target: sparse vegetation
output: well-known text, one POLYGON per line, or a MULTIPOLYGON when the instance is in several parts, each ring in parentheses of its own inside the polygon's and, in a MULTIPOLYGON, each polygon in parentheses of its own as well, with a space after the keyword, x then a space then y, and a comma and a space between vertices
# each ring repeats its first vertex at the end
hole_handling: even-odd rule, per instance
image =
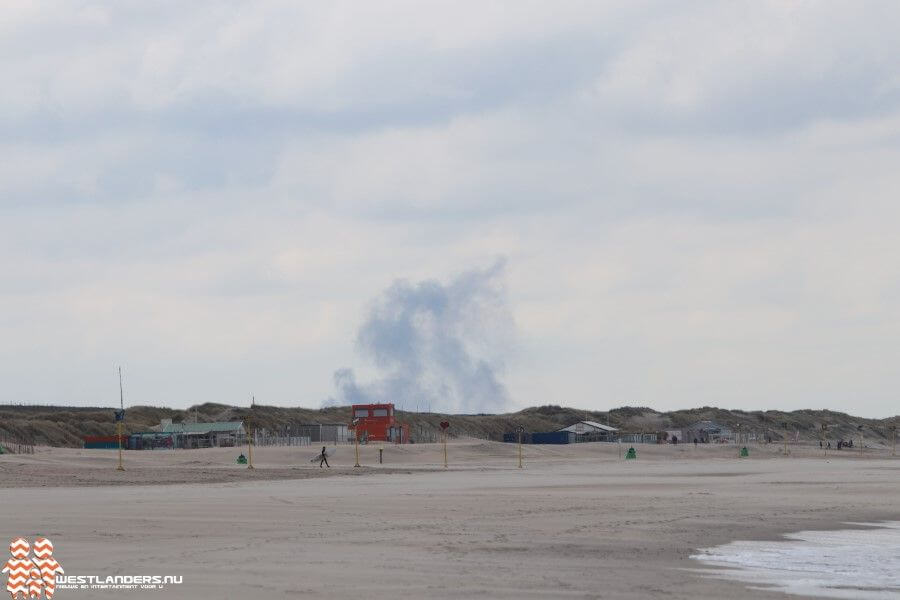
MULTIPOLYGON (((521 426, 528 431, 552 431, 581 420, 591 420, 612 425, 626 432, 656 432, 667 429, 678 429, 700 420, 713 420, 729 427, 739 423, 743 431, 767 432, 774 441, 782 439, 784 422, 791 432, 799 430, 802 439, 818 439, 821 423, 828 423, 831 438, 858 436, 858 425, 863 425, 866 438, 873 441, 888 438, 887 426, 900 419, 865 419, 838 412, 824 410, 772 411, 743 411, 706 407, 661 413, 649 408, 623 407, 604 412, 548 405, 528 408, 518 412, 494 415, 453 415, 397 411, 399 421, 409 424, 413 439, 428 440, 430 433, 437 430, 442 419, 451 421, 451 436, 500 440, 503 434, 521 426)), ((41 445, 79 447, 84 435, 113 435, 115 431, 113 408, 0 405, 0 439, 14 440, 41 445)), ((251 416, 254 426, 272 431, 282 431, 296 425, 315 423, 347 423, 350 419, 350 407, 331 407, 320 409, 278 407, 257 405, 252 409, 215 403, 205 403, 185 410, 143 406, 130 407, 127 411, 126 431, 147 431, 166 417, 178 422, 194 420, 207 421, 240 420, 251 416)))

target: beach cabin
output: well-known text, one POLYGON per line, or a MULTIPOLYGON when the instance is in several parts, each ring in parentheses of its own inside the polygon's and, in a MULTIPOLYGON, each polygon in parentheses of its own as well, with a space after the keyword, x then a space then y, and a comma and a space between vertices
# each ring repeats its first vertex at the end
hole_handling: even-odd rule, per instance
POLYGON ((682 440, 686 443, 692 442, 696 439, 700 443, 726 443, 734 440, 734 432, 728 427, 710 420, 703 420, 695 423, 683 429, 684 436, 682 440))
POLYGON ((408 425, 396 423, 394 412, 394 406, 391 402, 385 404, 362 404, 352 405, 352 414, 353 420, 356 424, 356 432, 358 439, 362 442, 378 441, 398 443, 409 443, 409 432, 408 425))
POLYGON ((231 447, 241 445, 246 438, 246 432, 243 421, 199 423, 172 423, 170 419, 164 419, 159 426, 159 433, 171 435, 174 447, 188 449, 192 448, 231 447))
POLYGON ((570 432, 574 434, 576 442, 597 441, 614 441, 618 428, 616 428, 593 421, 584 420, 575 423, 569 426, 558 430, 563 431, 570 432))

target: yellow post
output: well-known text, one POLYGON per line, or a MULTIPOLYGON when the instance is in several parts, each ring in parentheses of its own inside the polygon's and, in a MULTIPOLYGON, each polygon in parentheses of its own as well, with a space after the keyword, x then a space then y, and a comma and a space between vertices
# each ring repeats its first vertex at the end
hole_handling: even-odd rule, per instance
POLYGON ((892 456, 896 456, 896 429, 897 429, 896 425, 891 425, 891 429, 893 432, 892 452, 892 456))
POLYGON ((518 468, 523 468, 523 459, 522 436, 522 432, 520 427, 520 431, 518 433, 518 468))
POLYGON ((122 451, 123 422, 124 418, 124 398, 122 380, 122 371, 119 365, 118 370, 120 389, 120 411, 116 416, 116 425, 118 445, 118 463, 117 470, 124 471, 122 451))
POLYGON ((251 429, 248 424, 248 469, 254 469, 252 458, 252 428, 251 429))
POLYGON ((359 445, 358 428, 354 428, 355 452, 355 463, 354 467, 360 467, 359 460, 359 445))
POLYGON ((255 407, 255 395, 251 394, 251 398, 250 413, 247 418, 248 447, 248 469, 254 469, 252 458, 253 431, 251 427, 253 410, 255 407))
POLYGON ((123 464, 122 442, 123 430, 122 422, 120 420, 117 424, 118 451, 118 463, 117 470, 121 471, 125 471, 123 464))

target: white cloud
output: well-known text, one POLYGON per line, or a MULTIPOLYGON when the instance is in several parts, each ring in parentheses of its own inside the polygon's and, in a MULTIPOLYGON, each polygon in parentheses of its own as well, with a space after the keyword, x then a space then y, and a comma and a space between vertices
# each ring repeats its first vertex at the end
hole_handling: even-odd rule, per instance
POLYGON ((331 373, 339 367, 369 368, 352 343, 368 302, 397 278, 444 281, 507 256, 509 293, 521 344, 507 359, 506 383, 514 406, 550 402, 599 408, 630 403, 666 408, 711 404, 748 408, 828 407, 874 415, 896 412, 889 390, 896 389, 900 241, 896 239, 900 103, 894 4, 812 5, 779 2, 720 5, 651 3, 368 3, 160 3, 150 6, 85 2, 0 7, 0 246, 1 372, 10 401, 109 403, 105 379, 119 361, 128 365, 133 402, 182 404, 210 400, 238 402, 252 389, 263 402, 315 405, 332 393, 331 373))

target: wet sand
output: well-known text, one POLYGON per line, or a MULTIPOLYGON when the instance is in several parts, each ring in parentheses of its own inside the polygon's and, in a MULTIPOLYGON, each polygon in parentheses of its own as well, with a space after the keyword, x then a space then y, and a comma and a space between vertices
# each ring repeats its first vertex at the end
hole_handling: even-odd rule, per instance
POLYGON ((450 444, 450 468, 444 471, 440 445, 384 446, 385 465, 377 465, 377 446, 362 447, 362 469, 353 468, 353 447, 340 446, 329 471, 308 462, 315 448, 255 448, 253 470, 234 464, 238 449, 126 452, 126 472, 115 472, 115 451, 44 449, 33 455, 0 455, 0 532, 8 537, 45 535, 54 541, 57 557, 69 575, 182 574, 185 583, 152 591, 59 590, 56 598, 107 598, 124 593, 136 598, 300 598, 648 598, 784 598, 781 594, 704 576, 689 555, 697 549, 740 539, 778 539, 784 532, 838 528, 844 523, 900 520, 900 462, 884 452, 820 455, 817 447, 794 448, 790 459, 780 455, 780 446, 752 447, 749 459, 738 459, 732 446, 638 446, 638 460, 619 460, 619 447, 605 444, 526 447, 526 469, 516 469, 515 445, 463 440, 450 444))

